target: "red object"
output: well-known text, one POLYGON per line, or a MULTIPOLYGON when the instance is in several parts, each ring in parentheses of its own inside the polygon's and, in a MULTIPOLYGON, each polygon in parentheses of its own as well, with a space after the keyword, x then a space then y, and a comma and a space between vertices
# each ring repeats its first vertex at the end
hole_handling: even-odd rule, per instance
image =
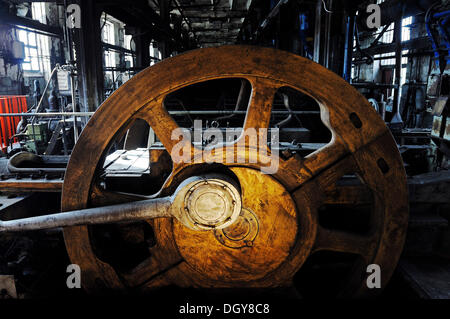
MULTIPOLYGON (((21 118, 20 116, 12 116, 10 117, 0 117, 0 149, 6 153, 7 148, 10 144, 10 140, 12 136, 16 134, 16 129, 19 122, 21 118)), ((15 113, 23 113, 27 112, 27 107, 26 96, 0 96, 0 114, 15 113)))

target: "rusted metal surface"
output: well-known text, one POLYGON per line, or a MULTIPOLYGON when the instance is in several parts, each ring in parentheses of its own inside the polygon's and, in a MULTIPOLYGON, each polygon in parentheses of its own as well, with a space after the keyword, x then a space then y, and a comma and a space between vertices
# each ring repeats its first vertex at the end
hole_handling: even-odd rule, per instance
POLYGON ((47 229, 61 227, 105 223, 109 223, 125 221, 142 220, 148 218, 167 217, 171 216, 169 208, 171 204, 170 198, 157 198, 159 199, 146 200, 109 206, 100 207, 60 213, 7 221, 0 221, 0 232, 13 232, 29 230, 47 229))
POLYGON ((445 140, 450 141, 450 117, 447 117, 446 120, 446 124, 443 137, 445 140))
POLYGON ((61 179, 52 180, 27 178, 21 178, 19 179, 13 176, 5 176, 4 179, 0 180, 0 188, 2 191, 17 192, 61 192, 63 185, 63 180, 61 179))
POLYGON ((439 97, 436 101, 433 108, 432 115, 441 116, 444 109, 446 105, 448 100, 448 96, 441 96, 443 97, 439 97))
MULTIPOLYGON (((177 141, 171 140, 171 132, 178 127, 163 106, 164 96, 180 88, 206 80, 233 77, 245 78, 251 83, 253 90, 245 121, 244 128, 268 128, 273 98, 278 87, 289 86, 313 97, 320 103, 322 120, 332 133, 332 142, 303 158, 293 156, 286 160, 279 159, 279 169, 274 175, 264 175, 258 170, 266 165, 262 158, 258 163, 247 164, 223 163, 238 177, 243 197, 243 206, 251 209, 258 219, 258 233, 251 245, 237 249, 223 245, 217 240, 213 231, 195 232, 170 219, 156 219, 149 222, 154 229, 157 243, 151 250, 151 256, 137 267, 125 273, 99 258, 92 246, 88 226, 69 227, 63 231, 70 260, 83 268, 83 287, 92 293, 101 289, 124 289, 130 287, 144 290, 166 285, 205 287, 267 287, 288 286, 309 255, 316 251, 327 250, 357 254, 361 259, 341 292, 341 296, 370 295, 380 292, 367 289, 364 275, 367 265, 373 263, 379 264, 383 270, 382 287, 386 285, 397 263, 404 241, 408 218, 406 178, 400 155, 390 132, 366 99, 340 77, 311 61, 289 53, 261 47, 226 46, 193 51, 170 58, 143 71, 127 82, 107 99, 86 126, 73 152, 66 172, 62 200, 62 210, 67 211, 138 200, 131 195, 125 196, 112 192, 106 192, 96 185, 96 169, 104 159, 102 155, 119 129, 132 119, 139 118, 147 121, 169 153, 177 141), (370 233, 356 235, 351 233, 323 228, 319 223, 317 211, 337 182, 344 174, 358 173, 374 199, 370 233), (219 268, 209 268, 208 259, 220 262, 219 268)), ((172 173, 165 182, 159 195, 170 194, 196 168, 189 164, 174 163, 172 173)), ((240 154, 251 151, 253 145, 248 144, 243 148, 235 147, 224 151, 240 154)), ((204 162, 222 162, 216 152, 204 158, 204 162)), ((235 229, 231 232, 238 236, 241 230, 235 229)))
POLYGON ((433 118, 433 122, 432 127, 431 136, 438 138, 441 136, 442 117, 443 116, 434 116, 433 118))

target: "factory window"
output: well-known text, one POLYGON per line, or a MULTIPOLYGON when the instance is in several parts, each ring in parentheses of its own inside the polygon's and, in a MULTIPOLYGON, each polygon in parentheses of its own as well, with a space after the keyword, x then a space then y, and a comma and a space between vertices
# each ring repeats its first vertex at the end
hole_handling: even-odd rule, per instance
POLYGON ((380 65, 384 66, 389 65, 395 65, 395 52, 388 52, 390 53, 385 53, 376 55, 373 57, 378 58, 380 58, 380 65))
MULTIPOLYGON (((412 21, 412 17, 407 17, 409 18, 404 18, 402 21, 402 41, 406 41, 410 40, 411 36, 410 35, 410 29, 412 21)), ((392 43, 394 39, 394 23, 391 23, 380 39, 379 41, 382 43, 392 43)), ((375 35, 375 36, 379 34, 383 30, 384 26, 383 26, 378 29, 376 34, 375 35)))
MULTIPOLYGON (((380 39, 379 41, 382 43, 392 43, 393 41, 394 27, 394 23, 391 23, 380 39)), ((378 29, 378 33, 380 33, 383 29, 385 27, 381 27, 378 29)))
MULTIPOLYGON (((388 53, 378 54, 374 56, 374 58, 380 60, 380 65, 384 66, 389 65, 395 65, 395 52, 390 52, 388 53)), ((404 55, 408 54, 409 51, 407 50, 402 50, 402 59, 401 64, 404 65, 408 63, 408 57, 404 55)))
MULTIPOLYGON (((126 49, 134 51, 131 44, 133 40, 131 35, 124 35, 124 46, 126 49)), ((129 53, 125 53, 124 55, 125 61, 127 67, 132 67, 134 66, 133 61, 133 55, 129 53)))
POLYGON ((39 62, 38 55, 37 38, 35 33, 21 29, 17 31, 19 40, 24 43, 25 53, 25 58, 22 64, 23 69, 27 71, 40 71, 40 67, 39 62))
POLYGON ((402 50, 402 66, 408 63, 408 57, 404 55, 408 54, 409 50, 402 50))
POLYGON ((410 30, 412 22, 412 16, 410 17, 404 18, 402 21, 402 41, 406 41, 410 40, 411 36, 411 30, 410 30))
POLYGON ((111 22, 107 21, 105 21, 102 30, 102 41, 106 43, 113 44, 115 44, 114 37, 114 26, 111 22))
POLYGON ((113 67, 115 66, 114 59, 114 52, 109 51, 105 51, 104 55, 105 63, 105 67, 113 67))
POLYGON ((129 50, 132 50, 132 41, 133 43, 132 35, 130 35, 124 34, 124 47, 129 50))
MULTIPOLYGON (((39 72, 47 79, 50 77, 50 39, 47 35, 38 34, 30 29, 21 27, 16 27, 16 33, 18 40, 24 43, 25 58, 22 64, 23 71, 36 73, 39 72)), ((41 2, 32 3, 32 18, 44 24, 46 23, 46 18, 45 3, 41 2)))
POLYGON ((149 48, 150 53, 150 57, 155 58, 151 60, 150 65, 152 65, 155 63, 155 59, 156 59, 160 60, 162 57, 161 53, 158 49, 157 45, 155 42, 151 42, 149 48))
MULTIPOLYGON (((402 19, 402 41, 406 41, 410 40, 410 26, 412 23, 412 17, 413 16, 402 19)), ((379 41, 382 43, 392 43, 393 41, 394 29, 394 23, 391 23, 380 39, 379 41)), ((382 27, 378 28, 377 32, 375 36, 377 35, 383 30, 384 26, 380 26, 382 27)), ((377 0, 377 4, 381 4, 382 3, 386 1, 384 0, 377 0)))
MULTIPOLYGON (((395 24, 391 23, 388 28, 384 33, 380 39, 379 42, 384 43, 392 43, 393 39, 393 33, 394 25, 395 24)), ((375 35, 375 37, 380 33, 381 33, 384 28, 384 26, 381 26, 377 31, 375 35)), ((386 1, 384 0, 377 0, 377 4, 381 4, 382 3, 386 1)))
POLYGON ((47 24, 46 18, 45 7, 45 2, 35 2, 33 3, 32 4, 32 16, 34 20, 38 20, 39 22, 43 24, 47 24))

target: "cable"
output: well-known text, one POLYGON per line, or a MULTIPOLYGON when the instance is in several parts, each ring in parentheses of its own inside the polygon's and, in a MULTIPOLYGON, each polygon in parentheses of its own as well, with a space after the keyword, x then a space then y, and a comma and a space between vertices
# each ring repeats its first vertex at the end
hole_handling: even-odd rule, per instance
POLYGON ((330 11, 326 6, 325 0, 322 0, 323 5, 324 9, 327 13, 333 13, 333 11, 330 11))

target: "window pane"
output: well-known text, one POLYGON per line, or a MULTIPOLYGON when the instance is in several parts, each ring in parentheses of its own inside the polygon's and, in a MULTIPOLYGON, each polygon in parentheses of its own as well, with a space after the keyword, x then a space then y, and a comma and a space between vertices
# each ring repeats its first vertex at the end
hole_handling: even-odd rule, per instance
POLYGON ((25 57, 24 61, 29 62, 30 62, 30 56, 29 47, 25 47, 25 57))
POLYGON ((132 36, 130 35, 124 35, 124 47, 130 50, 131 50, 131 48, 132 36))
POLYGON ((133 67, 133 60, 132 56, 127 54, 126 56, 125 54, 125 61, 128 61, 129 63, 129 67, 133 67))
MULTIPOLYGON (((408 57, 402 57, 402 64, 407 64, 408 62, 408 57)), ((402 53, 402 55, 404 55, 408 54, 409 50, 403 50, 402 53)))
POLYGON ((36 57, 38 56, 37 49, 33 48, 29 48, 29 55, 32 57, 36 57))
POLYGON ((30 63, 23 62, 25 63, 22 64, 23 70, 30 70, 30 63))
POLYGON ((19 41, 24 43, 27 44, 28 44, 26 31, 22 30, 19 30, 18 33, 19 41))
POLYGON ((39 70, 39 62, 37 57, 32 57, 31 60, 31 69, 33 70, 37 70, 35 71, 39 70))
POLYGON ((402 21, 402 41, 406 41, 410 40, 410 32, 411 34, 410 26, 412 22, 412 17, 407 17, 409 18, 404 18, 402 21))
POLYGON ((29 45, 34 46, 36 46, 36 35, 35 33, 31 33, 31 31, 28 35, 29 45))

